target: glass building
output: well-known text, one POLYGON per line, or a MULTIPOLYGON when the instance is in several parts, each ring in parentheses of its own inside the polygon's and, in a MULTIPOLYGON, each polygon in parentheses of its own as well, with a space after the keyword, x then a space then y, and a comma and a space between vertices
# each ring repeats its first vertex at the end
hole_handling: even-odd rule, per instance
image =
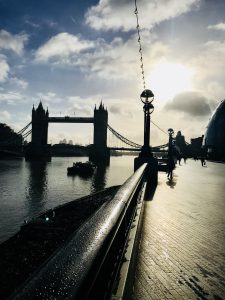
POLYGON ((207 127, 204 140, 204 145, 207 149, 207 154, 208 158, 219 160, 225 160, 225 100, 223 100, 218 106, 212 116, 207 127))

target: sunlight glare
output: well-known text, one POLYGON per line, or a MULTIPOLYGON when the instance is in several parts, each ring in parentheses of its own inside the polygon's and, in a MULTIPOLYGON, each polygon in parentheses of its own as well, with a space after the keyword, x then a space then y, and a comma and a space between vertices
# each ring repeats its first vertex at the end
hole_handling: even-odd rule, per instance
POLYGON ((192 70, 184 65, 175 63, 161 63, 157 65, 150 73, 147 79, 151 88, 157 100, 164 102, 171 100, 176 95, 182 92, 190 90, 192 87, 192 78, 193 74, 192 70))

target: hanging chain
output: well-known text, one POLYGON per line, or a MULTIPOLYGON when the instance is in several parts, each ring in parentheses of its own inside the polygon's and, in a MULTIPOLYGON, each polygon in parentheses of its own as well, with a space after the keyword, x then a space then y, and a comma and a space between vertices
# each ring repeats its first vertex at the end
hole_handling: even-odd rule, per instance
POLYGON ((142 78, 144 90, 146 89, 145 85, 145 81, 144 66, 142 50, 141 40, 140 33, 140 28, 138 14, 137 4, 137 0, 135 0, 135 10, 134 12, 136 16, 137 23, 136 30, 137 28, 138 39, 139 49, 141 65, 140 64, 141 70, 142 78))
MULTIPOLYGON (((136 16, 137 23, 136 30, 137 28, 138 39, 139 49, 141 65, 140 65, 142 77, 144 90, 146 89, 145 82, 144 64, 143 59, 142 47, 141 43, 140 30, 139 19, 138 15, 137 0, 135 0, 135 10, 134 12, 136 16)), ((151 123, 154 125, 165 134, 168 135, 168 133, 167 133, 151 120, 151 123)))

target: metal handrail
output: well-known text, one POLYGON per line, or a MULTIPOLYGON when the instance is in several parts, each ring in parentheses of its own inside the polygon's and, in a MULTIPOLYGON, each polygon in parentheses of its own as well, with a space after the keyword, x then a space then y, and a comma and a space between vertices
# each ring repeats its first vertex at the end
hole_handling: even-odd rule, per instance
MULTIPOLYGON (((102 283, 106 276, 110 278, 111 274, 106 274, 113 263, 112 258, 119 254, 114 252, 115 244, 118 251, 120 242, 125 242, 125 236, 126 226, 129 221, 128 215, 134 214, 132 207, 136 207, 137 201, 136 196, 141 184, 146 168, 147 164, 143 164, 121 187, 111 201, 104 203, 97 212, 80 227, 66 244, 59 249, 51 259, 44 265, 29 279, 25 282, 23 286, 14 293, 9 299, 17 300, 36 299, 40 300, 43 299, 97 299, 92 296, 96 294, 96 284, 102 283)), ((99 299, 105 299, 104 290, 99 299)))

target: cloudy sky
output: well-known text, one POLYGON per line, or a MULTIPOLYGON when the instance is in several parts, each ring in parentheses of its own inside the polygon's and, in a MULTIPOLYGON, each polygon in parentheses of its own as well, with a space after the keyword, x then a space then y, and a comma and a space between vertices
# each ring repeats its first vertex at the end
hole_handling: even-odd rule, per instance
MULTIPOLYGON (((0 121, 8 124, 16 131, 24 127, 31 119, 31 110, 34 103, 36 107, 41 99, 45 108, 49 108, 50 116, 92 116, 94 105, 103 101, 109 112, 109 124, 126 137, 138 143, 143 143, 143 112, 139 96, 143 90, 143 85, 140 66, 140 58, 136 27, 136 17, 134 13, 134 0, 38 0, 0 0, 0 121)), ((137 0, 144 65, 146 88, 151 89, 155 95, 153 121, 164 131, 171 127, 176 131, 181 130, 188 142, 193 138, 204 134, 208 121, 214 109, 225 96, 224 78, 225 62, 225 0, 137 0)), ((49 124, 49 142, 54 143, 64 138, 71 139, 76 143, 91 143, 93 138, 93 124, 49 124)), ((151 145, 158 145, 167 142, 168 136, 152 124, 151 129, 151 145)))

